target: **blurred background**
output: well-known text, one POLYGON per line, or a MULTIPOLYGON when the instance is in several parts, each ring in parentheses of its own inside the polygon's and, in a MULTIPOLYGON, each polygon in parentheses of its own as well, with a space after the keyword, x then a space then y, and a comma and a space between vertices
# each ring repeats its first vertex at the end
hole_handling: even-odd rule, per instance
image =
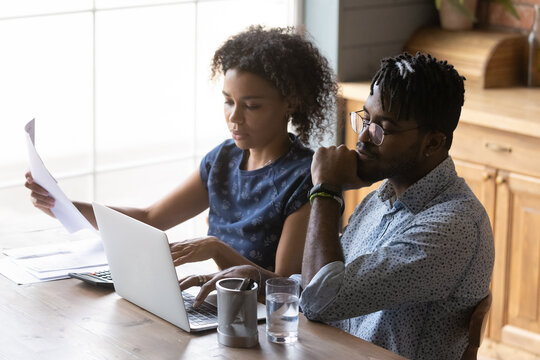
MULTIPOLYGON (((36 147, 45 164, 70 199, 120 205, 144 206, 163 196, 197 168, 202 156, 229 136, 222 116, 221 82, 209 82, 209 63, 214 50, 228 37, 253 24, 272 26, 297 26, 304 29, 329 60, 340 81, 368 81, 378 67, 381 58, 399 53, 410 36, 418 27, 439 23, 433 0, 40 0, 2 0, 0 8, 0 234, 45 220, 45 216, 33 208, 23 183, 28 164, 23 127, 31 119, 36 119, 36 147)), ((477 27, 504 28, 511 31, 528 31, 532 23, 532 5, 536 0, 514 1, 520 16, 519 22, 494 1, 480 0, 477 27)), ((204 215, 180 227, 185 236, 206 233, 206 224, 204 215)), ((326 143, 340 142, 338 131, 326 143)))
MULTIPOLYGON (((26 0, 0 2, 0 122, 0 218, 3 230, 27 227, 29 223, 48 222, 45 215, 33 208, 28 191, 22 186, 28 166, 28 159, 23 128, 27 121, 36 118, 36 147, 46 166, 70 199, 88 201, 94 200, 107 204, 134 206, 148 205, 170 191, 198 167, 201 156, 230 136, 224 121, 220 81, 209 81, 209 65, 213 53, 226 38, 253 24, 284 26, 295 24, 296 1, 290 0, 161 1, 151 0, 26 0)), ((206 233, 205 214, 178 228, 184 236, 206 233)))

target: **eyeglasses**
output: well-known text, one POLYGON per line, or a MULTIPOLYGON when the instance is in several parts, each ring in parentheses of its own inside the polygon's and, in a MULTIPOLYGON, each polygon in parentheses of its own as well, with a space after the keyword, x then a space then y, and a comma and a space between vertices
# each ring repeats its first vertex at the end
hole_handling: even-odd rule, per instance
POLYGON ((406 132, 412 130, 418 129, 420 127, 416 127, 408 129, 394 131, 384 130, 381 126, 376 123, 370 122, 366 120, 363 116, 364 110, 359 111, 350 113, 350 117, 351 125, 355 133, 361 135, 367 128, 370 140, 374 145, 378 146, 382 145, 385 135, 391 135, 406 132))

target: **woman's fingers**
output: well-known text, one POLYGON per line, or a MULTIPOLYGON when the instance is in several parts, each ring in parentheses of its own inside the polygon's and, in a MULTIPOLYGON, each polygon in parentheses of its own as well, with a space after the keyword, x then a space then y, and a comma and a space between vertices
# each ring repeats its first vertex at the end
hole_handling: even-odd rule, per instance
POLYGON ((30 197, 31 201, 35 207, 41 210, 50 216, 55 217, 51 210, 55 204, 55 198, 51 197, 48 191, 39 185, 40 184, 35 183, 30 171, 25 172, 26 183, 23 185, 31 191, 30 197))
POLYGON ((190 288, 195 286, 199 286, 202 288, 197 295, 193 306, 197 307, 205 300, 209 293, 215 289, 215 282, 220 278, 216 279, 215 274, 209 274, 207 275, 191 275, 179 280, 179 284, 182 291, 190 288))
POLYGON ((188 240, 181 242, 176 242, 170 244, 171 253, 175 266, 178 266, 185 263, 192 262, 203 261, 212 258, 212 243, 207 241, 208 237, 203 238, 199 238, 188 240))
POLYGON ((35 183, 29 183, 27 182, 23 185, 29 189, 30 189, 33 194, 38 194, 44 196, 50 196, 47 190, 35 183))
POLYGON ((54 207, 55 201, 55 199, 47 195, 43 195, 38 193, 32 192, 31 195, 31 200, 35 207, 44 208, 46 209, 54 207))
POLYGON ((181 290, 185 290, 194 286, 201 286, 199 278, 197 275, 191 275, 189 276, 184 278, 180 280, 179 281, 180 286, 181 290))
POLYGON ((206 298, 209 294, 211 292, 216 289, 216 285, 217 281, 224 277, 218 275, 221 273, 217 273, 215 274, 207 275, 205 280, 207 281, 202 285, 200 290, 196 297, 193 307, 198 307, 206 298))
POLYGON ((190 253, 180 255, 176 254, 172 256, 174 265, 179 266, 188 263, 202 261, 207 259, 205 258, 201 258, 194 252, 188 252, 190 253))

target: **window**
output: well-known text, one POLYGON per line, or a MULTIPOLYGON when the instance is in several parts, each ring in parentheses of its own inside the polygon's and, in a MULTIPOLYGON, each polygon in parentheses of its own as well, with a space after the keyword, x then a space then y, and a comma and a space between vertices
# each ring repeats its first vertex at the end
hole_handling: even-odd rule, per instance
MULTIPOLYGON (((11 0, 0 2, 0 88, 2 129, 0 138, 0 221, 29 222, 29 216, 43 216, 30 204, 28 191, 22 185, 28 164, 23 127, 32 118, 36 118, 36 146, 45 164, 69 198, 78 200, 130 206, 146 206, 169 192, 198 167, 201 156, 229 136, 222 114, 221 84, 209 81, 209 65, 213 52, 227 37, 245 29, 249 25, 285 26, 293 24, 296 0, 196 0, 190 1, 118 0, 11 0)), ((203 216, 179 227, 185 236, 200 235, 206 228, 203 216)))

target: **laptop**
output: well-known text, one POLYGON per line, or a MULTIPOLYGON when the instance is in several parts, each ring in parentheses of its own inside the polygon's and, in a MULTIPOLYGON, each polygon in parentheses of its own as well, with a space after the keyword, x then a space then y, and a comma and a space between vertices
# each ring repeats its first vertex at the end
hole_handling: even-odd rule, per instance
MULTIPOLYGON (((166 233, 112 209, 94 202, 92 204, 107 258, 116 293, 130 302, 188 332, 195 332, 217 328, 217 319, 216 296, 210 296, 199 308, 193 308, 188 302, 193 301, 193 295, 180 289, 177 273, 173 262, 166 233)), ((266 315, 265 305, 258 303, 258 319, 264 319, 266 315)))

